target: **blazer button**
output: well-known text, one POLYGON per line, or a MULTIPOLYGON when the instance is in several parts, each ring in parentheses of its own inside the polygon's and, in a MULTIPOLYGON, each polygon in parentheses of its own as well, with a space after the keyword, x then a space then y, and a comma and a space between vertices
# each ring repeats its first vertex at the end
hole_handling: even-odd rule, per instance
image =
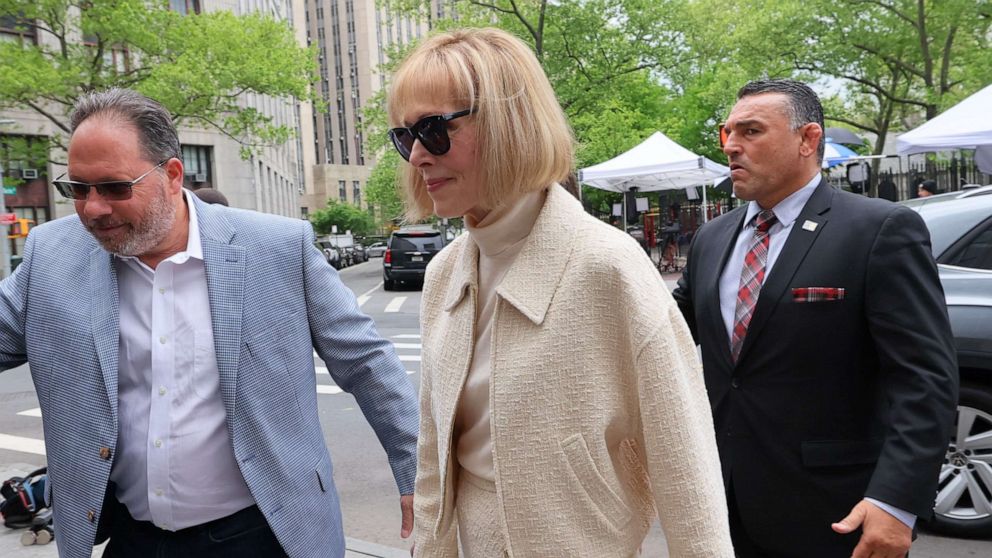
POLYGON ((96 513, 92 510, 91 510, 87 512, 87 519, 88 519, 90 523, 94 523, 96 520, 96 513))
POLYGON ((731 380, 731 384, 732 388, 737 389, 740 387, 740 383, 738 378, 734 376, 731 380))
POLYGON ((112 455, 112 450, 108 447, 102 447, 99 451, 99 455, 101 459, 105 460, 109 460, 112 455))

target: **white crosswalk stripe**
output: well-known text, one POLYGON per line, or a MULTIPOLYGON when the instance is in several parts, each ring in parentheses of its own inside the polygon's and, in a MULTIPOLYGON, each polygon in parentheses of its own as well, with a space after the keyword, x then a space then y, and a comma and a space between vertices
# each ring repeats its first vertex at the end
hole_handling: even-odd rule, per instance
POLYGON ((39 418, 42 416, 40 407, 19 412, 16 414, 23 416, 35 417, 39 418))
POLYGON ((422 335, 418 334, 399 334, 397 335, 391 336, 396 339, 420 339, 422 335))
POLYGON ((46 455, 45 444, 43 440, 3 434, 0 434, 0 449, 16 451, 24 453, 29 453, 43 456, 46 455))
POLYGON ((399 312, 402 305, 408 298, 404 296, 399 297, 394 297, 386 307, 384 311, 386 313, 395 313, 399 312))

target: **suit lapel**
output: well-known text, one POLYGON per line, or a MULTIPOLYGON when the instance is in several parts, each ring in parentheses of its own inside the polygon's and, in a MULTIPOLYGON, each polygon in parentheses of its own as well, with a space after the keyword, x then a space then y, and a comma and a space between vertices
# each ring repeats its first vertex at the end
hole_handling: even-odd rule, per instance
POLYGON ((828 222, 827 213, 830 208, 833 195, 833 189, 823 180, 808 201, 794 223, 787 240, 773 267, 761 289, 738 361, 743 361, 749 349, 754 343, 785 292, 797 270, 804 260, 816 239, 826 227, 828 222), (803 227, 807 220, 817 224, 813 230, 803 227))
POLYGON ((714 249, 719 258, 714 268, 700 270, 704 277, 700 293, 716 293, 716 296, 704 296, 697 299, 709 301, 704 310, 705 327, 711 329, 711 334, 701 338, 716 339, 716 347, 721 359, 725 361, 728 371, 733 368, 729 339, 721 311, 720 292, 720 279, 730 257, 743 224, 746 213, 747 204, 735 210, 740 214, 733 216, 729 216, 721 221, 719 230, 713 231, 716 242, 714 249))
POLYGON ((201 236, 216 357, 218 366, 221 392, 230 429, 234 415, 242 329, 242 317, 245 276, 245 248, 231 244, 235 232, 220 212, 213 211, 204 204, 194 199, 196 207, 201 236))
POLYGON ((119 334, 120 328, 118 282, 112 255, 101 248, 95 248, 91 254, 89 284, 95 286, 92 290, 92 306, 91 321, 92 333, 111 410, 113 420, 116 426, 118 411, 118 376, 119 354, 119 334))

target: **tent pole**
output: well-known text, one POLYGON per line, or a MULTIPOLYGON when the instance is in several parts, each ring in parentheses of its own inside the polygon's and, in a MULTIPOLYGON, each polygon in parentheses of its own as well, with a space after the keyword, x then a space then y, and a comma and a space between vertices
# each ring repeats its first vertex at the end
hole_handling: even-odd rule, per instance
POLYGON ((707 200, 706 185, 705 183, 701 185, 702 191, 702 211, 701 220, 704 225, 707 221, 707 200))

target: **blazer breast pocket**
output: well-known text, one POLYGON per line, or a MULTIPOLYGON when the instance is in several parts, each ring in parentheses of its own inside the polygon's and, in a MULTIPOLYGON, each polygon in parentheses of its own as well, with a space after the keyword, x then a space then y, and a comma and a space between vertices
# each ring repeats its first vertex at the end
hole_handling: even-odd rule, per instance
POLYGON ((798 303, 833 302, 846 300, 846 289, 843 287, 796 287, 791 289, 792 298, 793 302, 798 303))

